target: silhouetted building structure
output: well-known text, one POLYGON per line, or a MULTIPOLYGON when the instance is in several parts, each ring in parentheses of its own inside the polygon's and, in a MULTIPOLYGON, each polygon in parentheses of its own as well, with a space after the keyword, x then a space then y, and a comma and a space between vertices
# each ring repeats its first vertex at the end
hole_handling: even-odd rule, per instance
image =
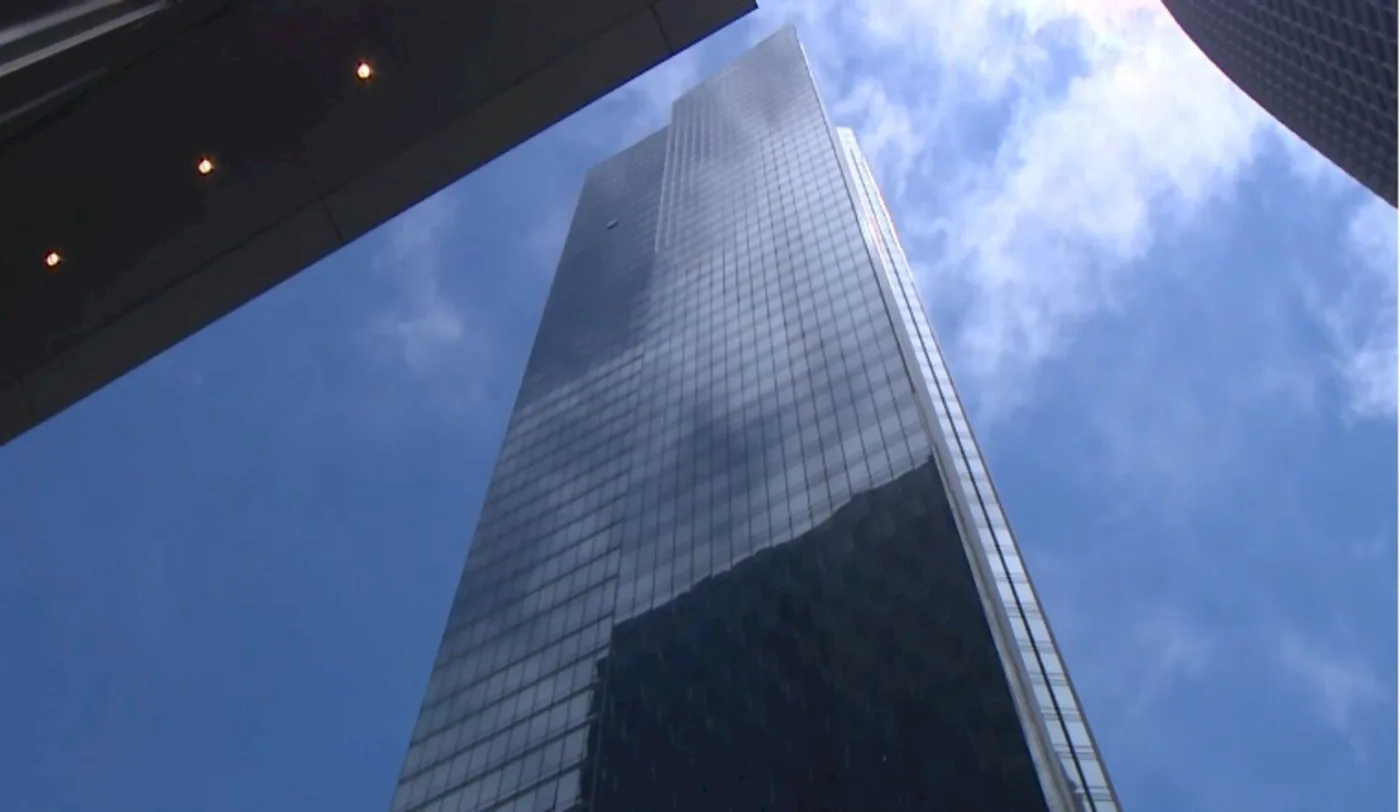
POLYGON ((722 810, 1012 812, 1117 812, 1116 800, 947 373, 883 202, 852 134, 829 124, 795 32, 785 28, 675 102, 669 126, 592 169, 583 188, 402 771, 392 812, 722 810))
POLYGON ((1163 0, 1166 7, 1189 36, 1224 73, 1275 118, 1334 163, 1393 206, 1397 203, 1397 94, 1396 90, 1397 24, 1396 0, 1163 0))
POLYGON ((400 212, 754 8, 753 0, 200 0, 5 0, 0 3, 0 323, 0 445, 8 441, 400 212))

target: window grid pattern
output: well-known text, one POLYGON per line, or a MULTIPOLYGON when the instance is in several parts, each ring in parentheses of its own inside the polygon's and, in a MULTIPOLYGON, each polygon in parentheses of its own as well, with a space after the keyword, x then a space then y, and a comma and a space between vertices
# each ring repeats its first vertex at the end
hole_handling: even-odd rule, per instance
POLYGON ((661 131, 593 169, 586 178, 428 684, 391 808, 392 812, 540 812, 567 809, 581 802, 582 772, 598 672, 612 629, 630 494, 635 492, 636 413, 642 392, 642 342, 667 135, 661 131))
POLYGON ((1374 193, 1396 205, 1397 108, 1396 79, 1397 20, 1395 0, 1165 0, 1165 6, 1200 49, 1235 83, 1278 120, 1374 193))
POLYGON ((863 242, 827 121, 795 35, 789 30, 750 52, 679 99, 673 106, 643 360, 643 398, 636 422, 646 450, 639 455, 638 528, 625 530, 624 553, 617 611, 619 621, 666 603, 701 579, 808 531, 856 493, 890 481, 918 466, 931 452, 863 242))
POLYGON ((952 464, 963 499, 975 523, 971 531, 993 572, 999 602, 1007 617, 1045 729, 1082 808, 1094 812, 1119 812, 1117 801, 1012 534, 979 451, 918 292, 917 287, 878 185, 852 131, 841 127, 837 133, 855 182, 868 237, 895 294, 897 309, 914 346, 920 373, 934 399, 934 411, 952 457, 952 464))

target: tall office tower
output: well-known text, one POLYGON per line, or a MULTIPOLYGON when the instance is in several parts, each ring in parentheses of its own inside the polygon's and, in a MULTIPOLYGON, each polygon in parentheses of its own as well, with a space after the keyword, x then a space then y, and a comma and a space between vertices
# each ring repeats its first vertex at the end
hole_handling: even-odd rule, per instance
POLYGON ((831 127, 794 31, 785 28, 675 102, 669 126, 594 168, 586 179, 402 771, 392 812, 750 810, 758 811, 1116 812, 1118 806, 950 380, 880 195, 851 134, 831 127))
POLYGON ((1166 7, 1189 36, 1224 73, 1276 119, 1334 163, 1392 205, 1397 203, 1397 0, 1163 0, 1166 7))

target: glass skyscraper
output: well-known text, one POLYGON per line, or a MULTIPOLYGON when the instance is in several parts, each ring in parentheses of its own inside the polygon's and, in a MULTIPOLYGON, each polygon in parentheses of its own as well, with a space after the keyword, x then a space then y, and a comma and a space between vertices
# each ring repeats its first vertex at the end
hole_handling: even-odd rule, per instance
POLYGON ((851 133, 830 125, 795 32, 785 28, 675 102, 669 126, 594 168, 586 178, 403 767, 392 812, 568 811, 959 812, 1114 812, 1116 800, 952 385, 879 191, 851 133))
POLYGON ((1275 118, 1343 170, 1394 206, 1397 201, 1397 0, 1164 0, 1164 4, 1185 32, 1226 75, 1275 118))

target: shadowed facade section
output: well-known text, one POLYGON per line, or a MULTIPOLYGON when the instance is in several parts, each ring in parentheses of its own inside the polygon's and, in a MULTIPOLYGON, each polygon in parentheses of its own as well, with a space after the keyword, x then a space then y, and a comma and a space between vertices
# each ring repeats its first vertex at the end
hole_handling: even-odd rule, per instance
POLYGON ((596 693, 583 809, 601 812, 652 809, 698 812, 720 809, 815 812, 859 809, 1042 812, 1046 807, 949 505, 931 463, 854 498, 824 523, 785 545, 763 551, 725 572, 703 580, 677 599, 614 627, 608 656, 599 665, 606 690, 596 693))

